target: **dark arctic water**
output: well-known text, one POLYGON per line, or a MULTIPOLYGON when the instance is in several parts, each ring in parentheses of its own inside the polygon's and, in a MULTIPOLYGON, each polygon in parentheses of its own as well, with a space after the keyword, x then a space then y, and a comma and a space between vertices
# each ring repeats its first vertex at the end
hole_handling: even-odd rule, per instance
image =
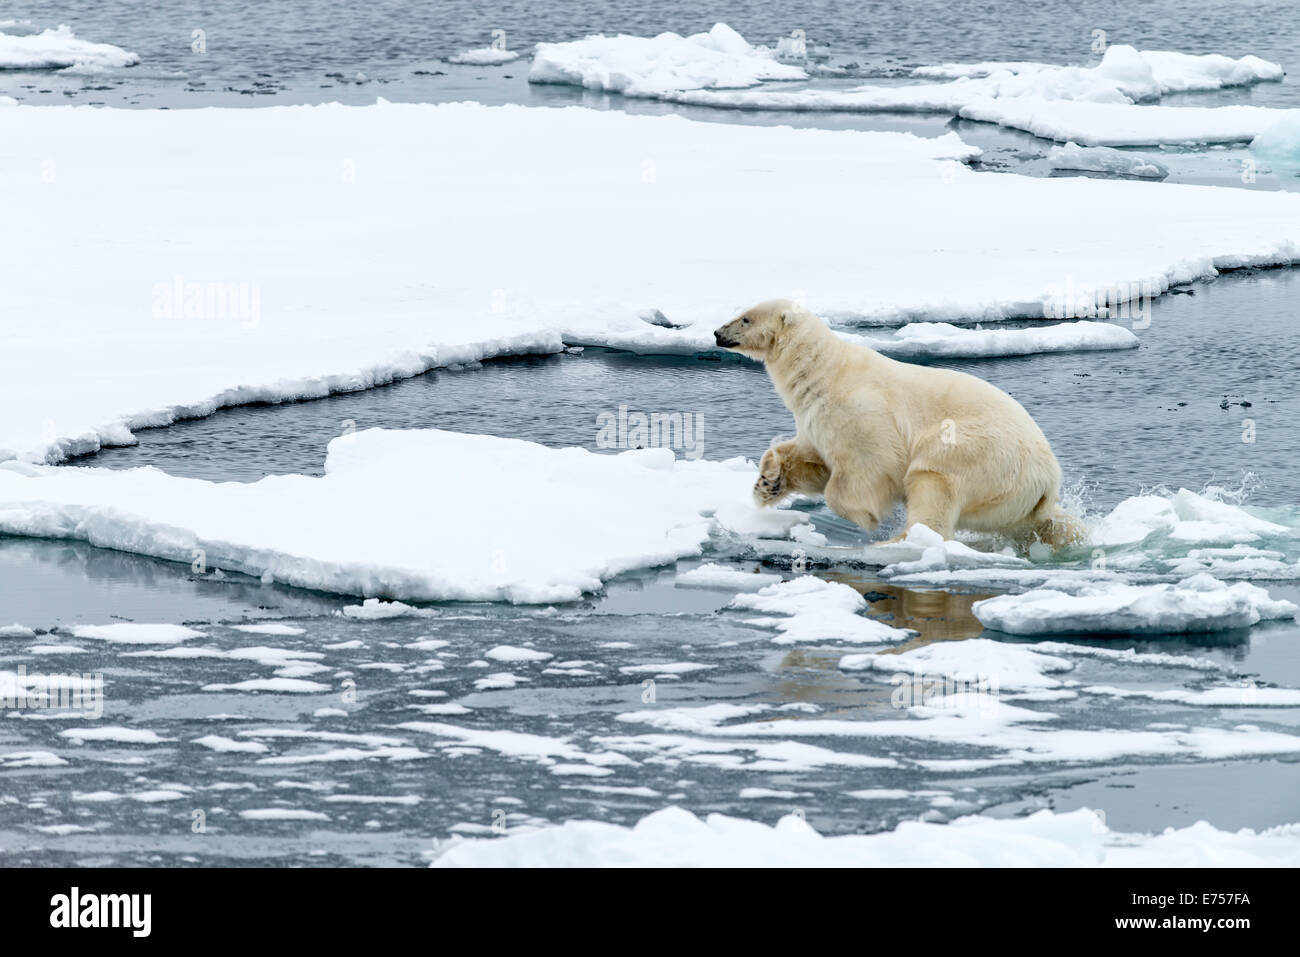
MULTIPOLYGON (((805 32, 810 48, 826 48, 835 63, 861 75, 890 76, 921 65, 955 61, 1026 60, 1067 63, 1093 63, 1094 30, 1104 30, 1107 42, 1194 53, 1255 54, 1283 64, 1295 62, 1294 6, 1286 0, 1237 0, 1231 4, 1178 0, 1055 0, 1030 4, 1008 0, 878 0, 785 4, 752 0, 722 0, 706 5, 678 0, 657 3, 593 0, 559 3, 382 0, 363 4, 298 0, 172 2, 164 4, 104 4, 88 0, 15 0, 4 7, 5 19, 29 20, 42 27, 66 22, 83 39, 112 43, 140 55, 140 65, 128 71, 72 78, 14 73, 0 90, 30 102, 127 100, 151 106, 239 101, 258 104, 286 97, 298 102, 344 101, 371 102, 376 94, 391 99, 445 99, 444 86, 463 82, 471 90, 478 77, 527 72, 526 62, 500 68, 456 67, 442 61, 464 49, 489 45, 494 30, 504 30, 508 48, 528 52, 534 43, 575 39, 592 33, 650 35, 669 30, 688 35, 725 21, 753 43, 771 45, 797 28, 805 32), (193 53, 194 30, 204 30, 206 52, 193 53)), ((1262 103, 1295 103, 1294 86, 1269 84, 1247 94, 1262 103)))

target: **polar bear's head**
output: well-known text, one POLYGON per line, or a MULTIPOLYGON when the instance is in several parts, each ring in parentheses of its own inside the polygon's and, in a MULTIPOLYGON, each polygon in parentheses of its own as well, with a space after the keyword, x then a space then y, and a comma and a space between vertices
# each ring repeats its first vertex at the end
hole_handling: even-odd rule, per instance
POLYGON ((742 312, 739 316, 714 331, 716 345, 760 360, 766 360, 778 346, 788 332, 809 313, 789 299, 775 299, 758 304, 742 312))

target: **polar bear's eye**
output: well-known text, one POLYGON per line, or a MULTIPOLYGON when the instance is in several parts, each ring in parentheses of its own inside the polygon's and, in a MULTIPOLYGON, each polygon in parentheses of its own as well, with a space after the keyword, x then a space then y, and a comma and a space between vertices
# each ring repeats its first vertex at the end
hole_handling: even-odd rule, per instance
POLYGON ((750 321, 748 317, 742 317, 742 324, 749 324, 750 321))

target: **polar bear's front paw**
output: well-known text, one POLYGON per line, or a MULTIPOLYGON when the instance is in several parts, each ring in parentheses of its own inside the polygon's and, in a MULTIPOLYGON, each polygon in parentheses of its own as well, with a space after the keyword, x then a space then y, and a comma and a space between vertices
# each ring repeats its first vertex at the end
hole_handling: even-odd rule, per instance
POLYGON ((781 459, 774 449, 768 448, 760 463, 760 474, 753 488, 754 501, 760 507, 772 506, 783 497, 786 490, 781 459))

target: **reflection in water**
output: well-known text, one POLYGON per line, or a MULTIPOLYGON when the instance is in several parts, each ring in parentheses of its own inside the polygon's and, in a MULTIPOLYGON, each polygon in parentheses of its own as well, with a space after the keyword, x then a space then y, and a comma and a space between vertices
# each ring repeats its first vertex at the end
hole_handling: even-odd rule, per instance
POLYGON ((992 592, 952 592, 928 589, 910 589, 851 574, 831 571, 822 575, 825 579, 846 584, 865 595, 871 603, 869 613, 872 617, 888 620, 891 625, 916 631, 916 637, 898 646, 882 651, 882 653, 902 653, 935 641, 958 640, 979 636, 985 630, 971 610, 974 603, 993 596, 992 592))

